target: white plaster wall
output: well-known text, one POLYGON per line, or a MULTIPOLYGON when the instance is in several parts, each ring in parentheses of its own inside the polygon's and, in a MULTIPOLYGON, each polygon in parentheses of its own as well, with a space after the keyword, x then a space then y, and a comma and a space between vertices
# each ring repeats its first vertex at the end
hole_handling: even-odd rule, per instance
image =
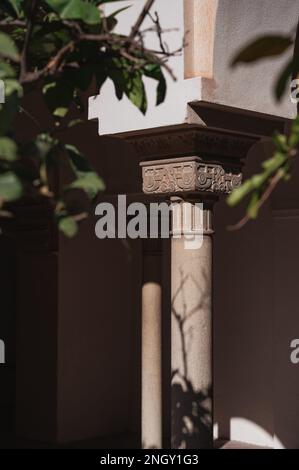
POLYGON ((296 111, 296 107, 287 96, 278 104, 273 95, 273 87, 278 73, 287 62, 292 53, 291 49, 279 58, 262 60, 254 64, 240 65, 236 69, 231 69, 230 64, 231 60, 241 47, 261 35, 281 33, 286 34, 296 30, 299 10, 299 0, 219 0, 216 18, 214 53, 214 82, 205 82, 202 92, 202 99, 228 105, 265 113, 289 117, 293 117, 296 111))

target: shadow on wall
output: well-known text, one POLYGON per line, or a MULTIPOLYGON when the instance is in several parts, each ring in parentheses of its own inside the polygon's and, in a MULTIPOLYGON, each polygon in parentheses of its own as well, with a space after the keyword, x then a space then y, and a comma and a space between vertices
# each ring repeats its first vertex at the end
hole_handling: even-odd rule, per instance
POLYGON ((177 449, 183 448, 190 449, 195 449, 199 448, 199 442, 201 448, 211 448, 210 438, 211 434, 211 424, 209 412, 205 406, 205 402, 211 398, 211 387, 207 392, 195 391, 190 381, 185 377, 180 375, 178 371, 173 371, 172 380, 177 379, 182 383, 172 383, 172 394, 175 398, 173 405, 176 410, 175 414, 172 414, 172 427, 175 427, 176 431, 172 436, 172 448, 177 449))
POLYGON ((181 363, 179 367, 171 371, 171 397, 172 401, 171 418, 171 444, 172 448, 184 448, 191 449, 212 447, 211 437, 212 433, 212 421, 211 408, 212 388, 211 386, 204 390, 196 390, 189 372, 189 360, 188 353, 192 347, 192 343, 198 339, 193 334, 193 328, 190 324, 191 317, 200 316, 202 309, 207 305, 207 297, 204 292, 199 303, 189 310, 185 298, 185 285, 190 282, 194 283, 199 290, 202 290, 195 279, 190 275, 184 275, 181 270, 181 281, 179 286, 172 299, 171 307, 172 319, 175 323, 178 329, 181 348, 181 363), (179 307, 176 301, 179 296, 183 299, 179 307))

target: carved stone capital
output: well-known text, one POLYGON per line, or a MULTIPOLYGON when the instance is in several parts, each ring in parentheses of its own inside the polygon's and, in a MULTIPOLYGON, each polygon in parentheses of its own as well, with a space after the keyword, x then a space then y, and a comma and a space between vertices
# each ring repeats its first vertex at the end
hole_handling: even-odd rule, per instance
POLYGON ((236 172, 226 171, 222 165, 207 162, 203 162, 197 157, 184 157, 182 158, 145 162, 141 162, 143 183, 143 192, 147 194, 172 193, 183 192, 205 192, 217 194, 228 194, 234 189, 240 185, 242 180, 242 173, 236 172))

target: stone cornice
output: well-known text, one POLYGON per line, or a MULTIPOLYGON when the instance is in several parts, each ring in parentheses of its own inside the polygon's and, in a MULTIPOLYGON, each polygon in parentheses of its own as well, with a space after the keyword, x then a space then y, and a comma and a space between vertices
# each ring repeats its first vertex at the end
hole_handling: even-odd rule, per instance
POLYGON ((132 145, 141 160, 153 159, 159 159, 173 157, 180 157, 190 155, 195 155, 203 159, 218 163, 224 162, 227 164, 236 167, 240 167, 250 148, 258 141, 260 137, 256 135, 230 131, 216 128, 210 128, 196 124, 184 124, 178 125, 131 132, 121 134, 117 134, 117 137, 124 139, 132 145))
POLYGON ((211 126, 237 132, 242 132, 254 134, 260 137, 271 137, 275 131, 283 133, 285 131, 285 127, 291 122, 291 119, 253 111, 230 106, 202 101, 188 102, 188 107, 193 110, 192 118, 194 123, 203 124, 209 127, 211 126))

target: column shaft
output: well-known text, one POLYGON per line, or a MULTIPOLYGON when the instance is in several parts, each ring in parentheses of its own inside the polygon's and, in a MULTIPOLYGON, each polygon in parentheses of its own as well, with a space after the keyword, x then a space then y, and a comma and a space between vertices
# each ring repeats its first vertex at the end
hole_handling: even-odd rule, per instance
MULTIPOLYGON (((171 448, 187 448, 192 449, 211 448, 213 444, 212 413, 212 240, 210 227, 204 227, 204 233, 202 237, 202 243, 200 247, 187 248, 184 236, 180 238, 172 237, 171 287, 172 303, 171 326, 171 366, 172 372, 171 395, 171 448)), ((206 220, 210 225, 211 215, 210 211, 204 211, 204 225, 206 220)))
POLYGON ((162 298, 161 283, 161 257, 160 240, 152 240, 146 239, 144 243, 143 264, 144 262, 143 275, 142 300, 142 448, 162 448, 162 372, 161 343, 161 302, 162 298))

